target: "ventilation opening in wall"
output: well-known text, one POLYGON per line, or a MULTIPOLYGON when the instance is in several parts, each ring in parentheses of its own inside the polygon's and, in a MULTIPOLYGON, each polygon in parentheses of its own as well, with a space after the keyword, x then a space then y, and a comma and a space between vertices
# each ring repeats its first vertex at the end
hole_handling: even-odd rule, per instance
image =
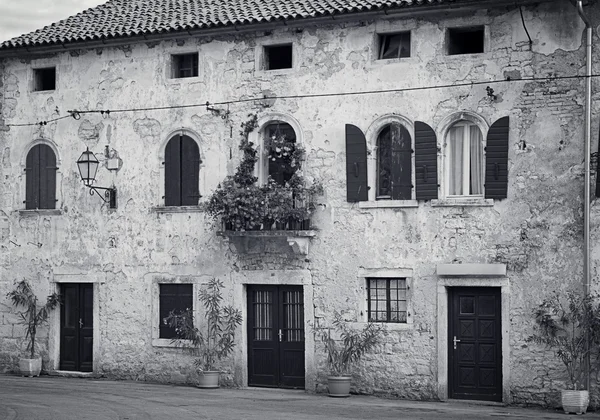
POLYGON ((56 84, 56 70, 53 66, 52 68, 48 68, 34 69, 34 91, 44 91, 55 90, 56 84))
POLYGON ((475 27, 449 28, 447 34, 448 55, 452 55, 482 53, 484 52, 484 26, 477 26, 475 27))
POLYGON ((198 77, 198 53, 190 53, 188 54, 182 54, 172 55, 171 66, 171 78, 177 78, 198 77))
POLYGON ((379 34, 379 50, 378 59, 389 59, 410 57, 411 51, 411 34, 409 30, 404 32, 385 34, 379 34))
POLYGON ((271 70, 292 68, 293 60, 293 49, 292 44, 287 44, 283 45, 264 46, 264 70, 271 70))

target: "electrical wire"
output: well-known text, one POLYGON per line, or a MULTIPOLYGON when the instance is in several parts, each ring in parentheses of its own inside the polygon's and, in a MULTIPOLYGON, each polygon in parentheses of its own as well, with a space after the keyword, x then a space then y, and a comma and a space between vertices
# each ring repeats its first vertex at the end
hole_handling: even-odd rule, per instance
POLYGON ((595 78, 600 76, 600 74, 593 74, 589 76, 583 75, 557 76, 513 78, 509 77, 502 79, 483 81, 476 81, 437 85, 388 89, 372 90, 352 92, 336 92, 294 95, 272 96, 267 96, 216 102, 211 103, 207 101, 202 103, 149 107, 133 108, 106 110, 95 109, 81 110, 69 110, 67 115, 43 121, 32 123, 6 124, 7 127, 41 126, 67 118, 71 117, 77 120, 81 118, 81 115, 88 114, 99 113, 103 116, 115 113, 137 112, 166 110, 190 108, 205 107, 209 110, 211 106, 229 105, 261 101, 273 99, 296 99, 366 95, 392 93, 409 92, 427 90, 442 89, 471 86, 486 85, 503 83, 526 82, 546 82, 562 80, 585 79, 589 77, 595 78))
MULTIPOLYGON (((525 23, 522 7, 523 6, 519 6, 520 14, 522 22, 523 27, 528 37, 530 47, 532 46, 533 42, 525 23)), ((515 4, 516 5, 517 5, 516 1, 515 4)))

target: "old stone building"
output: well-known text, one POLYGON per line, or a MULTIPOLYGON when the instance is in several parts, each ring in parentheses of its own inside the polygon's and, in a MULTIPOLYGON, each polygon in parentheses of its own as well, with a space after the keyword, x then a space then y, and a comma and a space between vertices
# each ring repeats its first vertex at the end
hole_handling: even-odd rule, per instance
MULTIPOLYGON (((40 296, 59 290, 78 310, 80 329, 68 327, 60 311, 54 312, 41 344, 45 371, 81 371, 114 377, 177 383, 194 381, 191 359, 173 346, 160 319, 173 307, 192 305, 201 324, 202 310, 197 301, 199 287, 215 276, 224 282, 226 299, 244 314, 233 357, 222 364, 224 386, 290 386, 317 392, 326 389, 325 357, 313 329, 330 326, 335 310, 357 326, 376 319, 385 329, 385 342, 361 363, 354 376, 354 391, 420 399, 474 398, 517 403, 553 404, 566 378, 550 352, 525 342, 533 327, 532 308, 553 291, 583 290, 584 253, 584 189, 585 25, 572 3, 563 0, 511 1, 495 0, 411 0, 336 2, 309 0, 300 2, 227 0, 220 3, 191 0, 113 1, 0 45, 0 233, 0 371, 15 371, 25 336, 5 296, 15 280, 30 279, 40 296), (307 179, 324 185, 309 227, 266 231, 229 231, 206 213, 207 200, 228 174, 233 176, 241 160, 239 126, 255 116, 257 126, 247 134, 258 150, 257 182, 290 175, 271 168, 265 140, 282 131, 305 149, 302 171, 307 179), (88 147, 100 161, 96 185, 116 188, 116 207, 83 185, 76 162, 88 147), (457 341, 469 342, 459 314, 471 314, 482 339, 475 371, 455 355, 457 341), (263 328, 271 352, 260 358, 255 332, 263 328), (285 357, 289 341, 300 343, 293 358, 285 357), (278 341, 278 328, 299 331, 278 341), (253 310, 262 307, 273 318, 261 319, 253 310)), ((600 5, 591 1, 583 8, 592 22, 600 22, 600 5)), ((595 277, 600 248, 593 245, 591 267, 595 277)), ((592 208, 592 234, 597 232, 598 211, 592 208)))

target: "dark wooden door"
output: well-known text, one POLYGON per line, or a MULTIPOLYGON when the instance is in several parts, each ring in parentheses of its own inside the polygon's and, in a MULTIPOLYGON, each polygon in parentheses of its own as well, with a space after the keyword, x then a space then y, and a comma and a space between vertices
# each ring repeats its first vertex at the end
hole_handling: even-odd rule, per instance
POLYGON ((248 360, 249 386, 277 387, 301 389, 305 388, 305 365, 304 361, 305 351, 303 290, 301 286, 258 286, 248 286, 248 360))
POLYGON ((93 284, 64 284, 61 291, 63 300, 61 307, 60 358, 60 370, 91 372, 93 367, 93 284))
POLYGON ((499 288, 450 288, 449 320, 449 398, 460 399, 502 401, 502 358, 501 327, 501 296, 499 288))

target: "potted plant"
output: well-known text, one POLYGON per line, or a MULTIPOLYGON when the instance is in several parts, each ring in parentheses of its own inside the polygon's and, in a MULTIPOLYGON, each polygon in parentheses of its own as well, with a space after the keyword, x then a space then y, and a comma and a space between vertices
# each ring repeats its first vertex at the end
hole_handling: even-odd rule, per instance
POLYGON ((23 280, 16 284, 15 289, 8 293, 7 296, 15 307, 20 318, 20 323, 26 326, 26 335, 27 345, 26 350, 29 351, 29 358, 23 358, 19 359, 19 367, 21 375, 29 377, 39 376, 42 368, 42 359, 40 356, 36 357, 35 346, 36 348, 36 338, 39 327, 48 321, 49 315, 51 311, 60 305, 60 296, 56 293, 49 295, 43 305, 38 306, 38 298, 34 293, 31 286, 27 280, 23 280), (24 310, 17 310, 22 307, 24 310))
POLYGON ((535 334, 528 337, 527 341, 544 345, 554 350, 555 354, 565 367, 568 379, 568 389, 561 391, 561 402, 565 413, 572 413, 581 414, 586 412, 589 402, 589 391, 584 389, 583 383, 587 372, 591 373, 593 366, 587 367, 587 359, 595 349, 592 343, 597 343, 600 332, 600 308, 594 304, 594 299, 588 296, 583 297, 571 291, 562 297, 557 293, 546 299, 533 310, 536 324, 535 334), (591 340, 589 346, 587 340, 591 340))
POLYGON ((336 340, 332 335, 331 328, 317 330, 317 334, 324 345, 327 356, 327 363, 329 370, 328 382, 329 396, 334 397, 348 397, 350 394, 351 376, 351 370, 354 365, 359 362, 364 355, 380 343, 382 335, 382 327, 378 324, 368 322, 361 330, 356 330, 350 327, 338 312, 334 313, 333 328, 340 339, 336 340))
POLYGON ((222 221, 225 229, 235 231, 260 230, 269 230, 274 227, 279 230, 308 229, 308 221, 315 208, 314 197, 323 193, 323 188, 317 181, 309 185, 301 173, 300 164, 305 155, 304 149, 283 136, 267 139, 268 159, 277 161, 286 168, 286 172, 293 173, 285 183, 277 182, 269 177, 264 185, 258 185, 254 172, 258 159, 253 143, 248 140, 249 133, 256 128, 256 116, 242 124, 241 139, 239 148, 244 155, 234 175, 225 177, 208 200, 207 212, 214 218, 222 221))
POLYGON ((223 297, 221 291, 223 285, 221 281, 214 278, 199 292, 199 301, 204 305, 206 324, 202 330, 194 325, 193 309, 177 312, 173 310, 163 322, 175 329, 177 336, 171 341, 186 350, 195 357, 194 365, 199 375, 198 388, 218 388, 220 371, 218 369, 218 362, 232 353, 235 343, 235 330, 242 322, 241 311, 230 306, 222 306, 223 297))

